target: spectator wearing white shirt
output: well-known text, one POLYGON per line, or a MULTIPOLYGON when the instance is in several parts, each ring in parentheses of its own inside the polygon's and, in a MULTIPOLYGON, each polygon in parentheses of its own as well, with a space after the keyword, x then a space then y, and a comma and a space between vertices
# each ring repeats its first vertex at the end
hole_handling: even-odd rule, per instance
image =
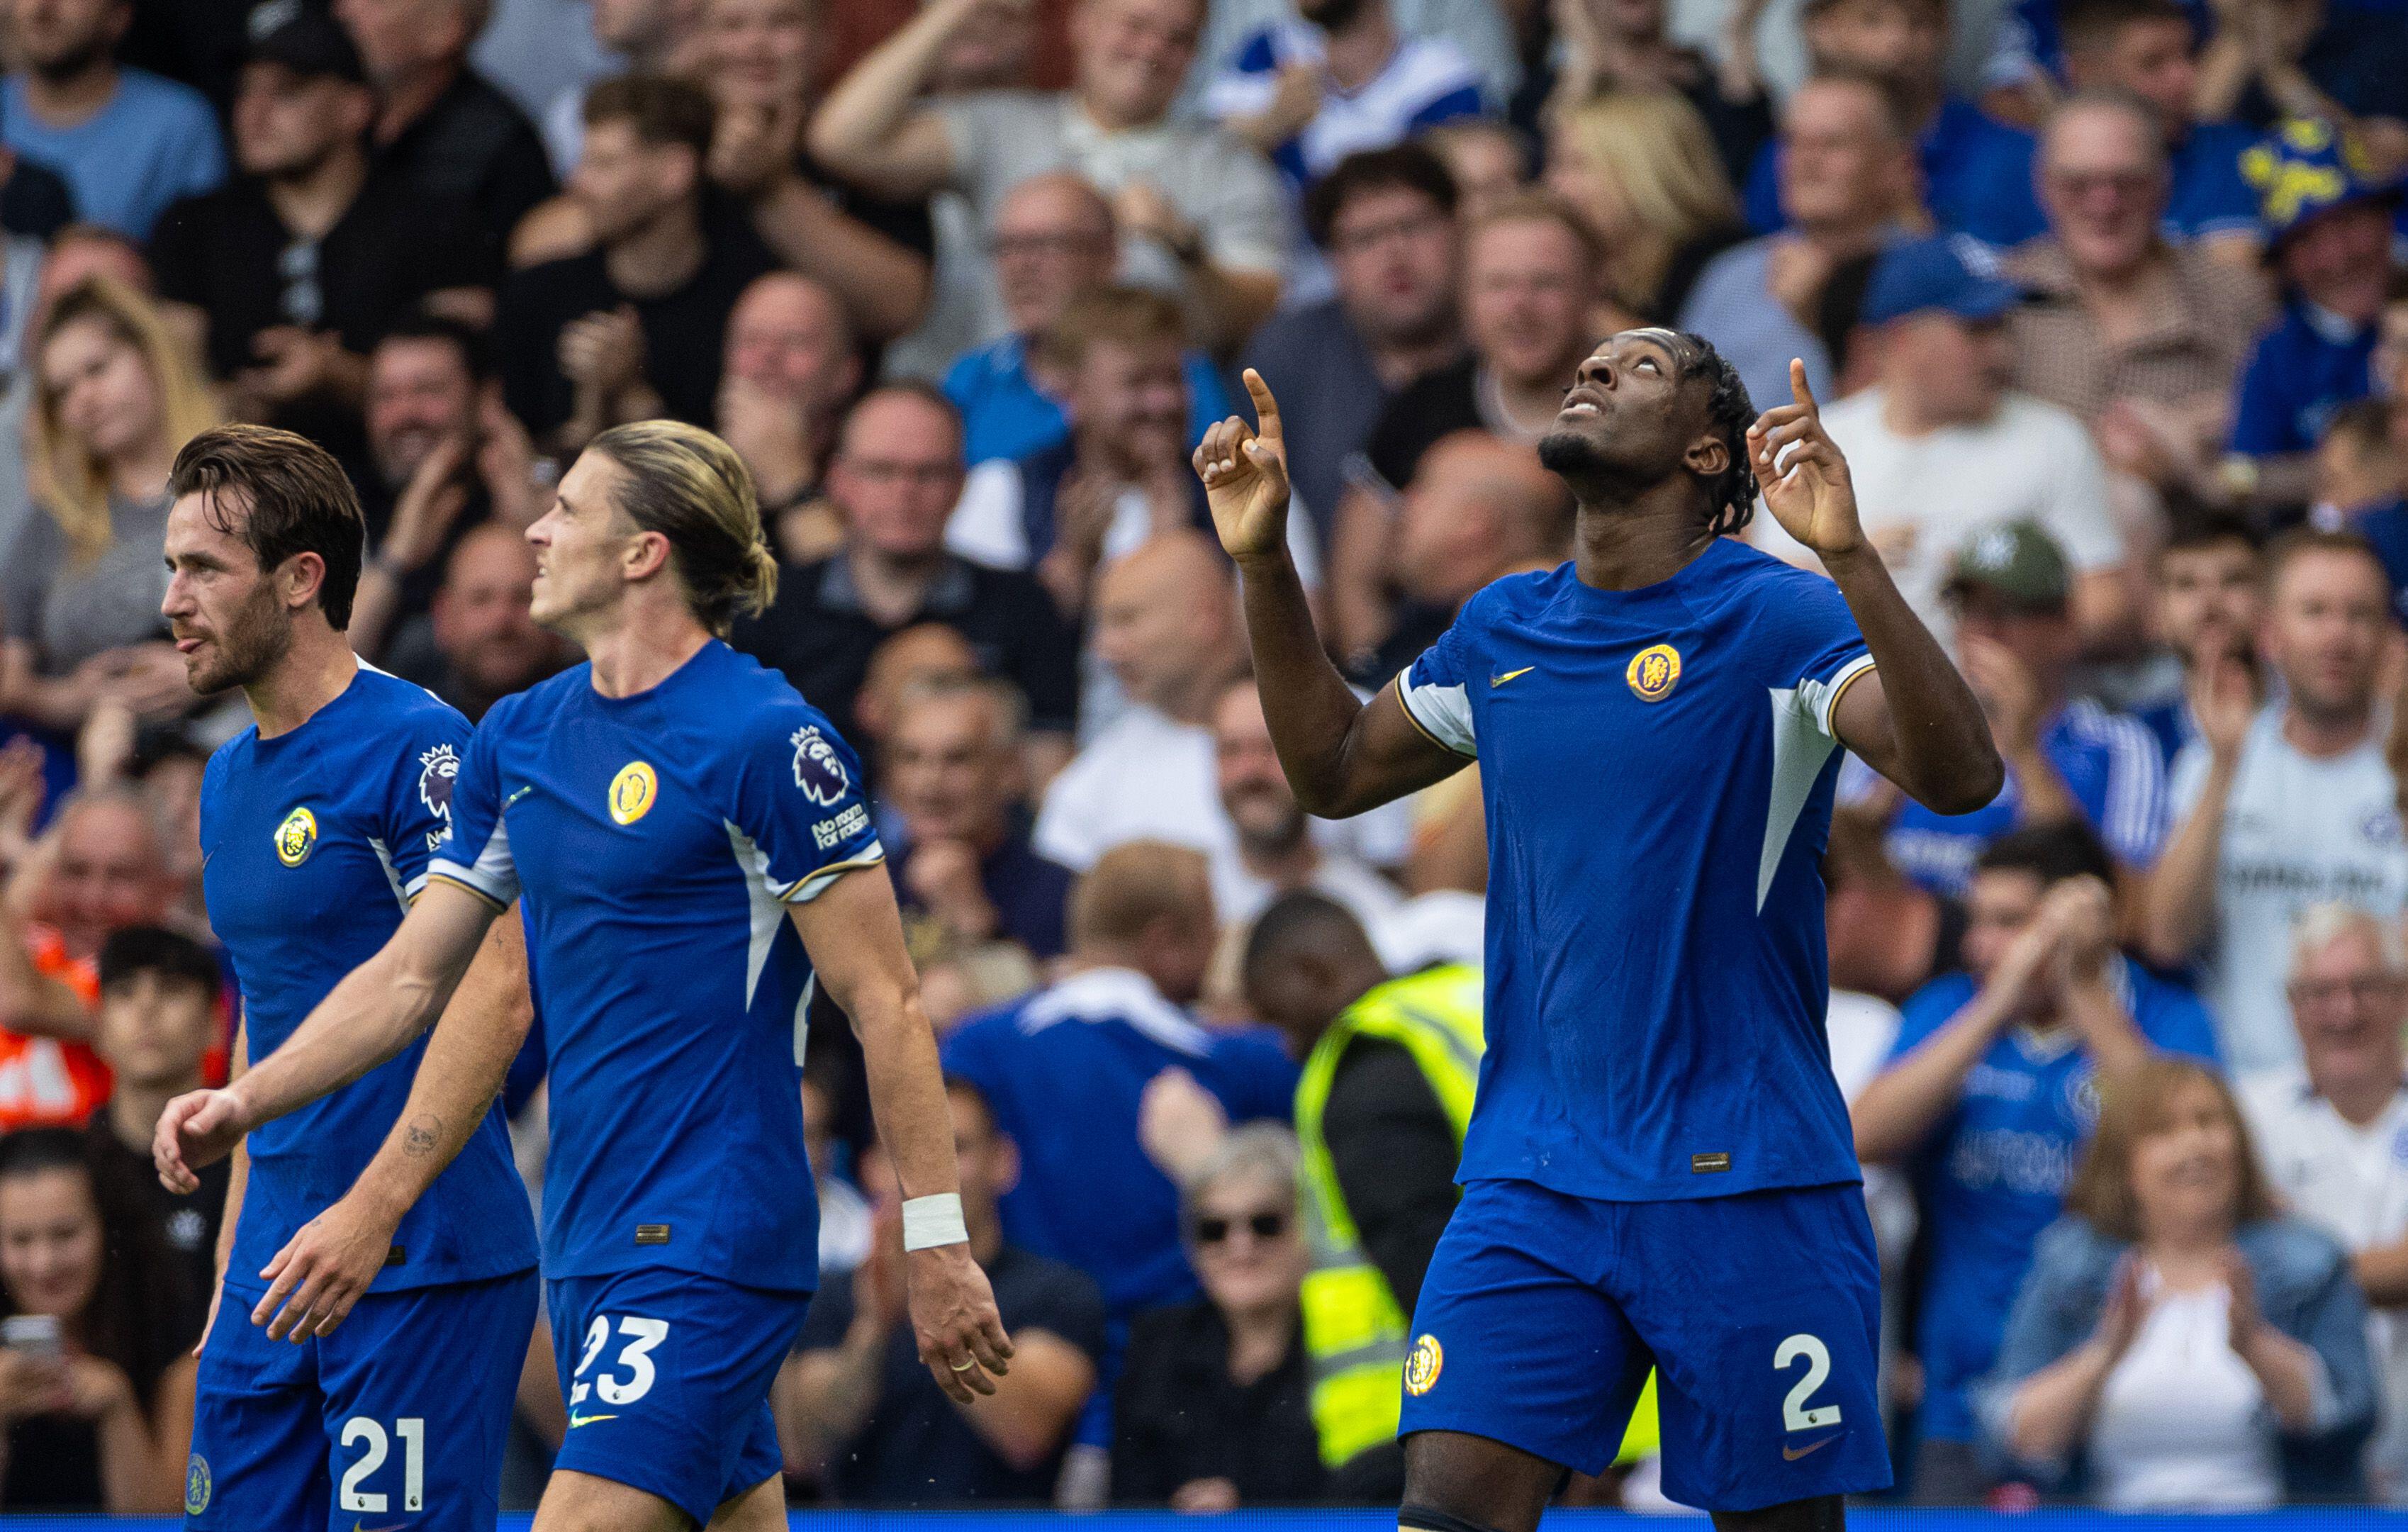
POLYGON ((1212 716, 1218 793, 1234 836, 1236 856, 1215 864, 1215 906, 1226 923, 1248 923, 1279 895, 1301 888, 1322 894, 1347 909, 1369 931, 1377 931, 1404 901, 1398 889, 1357 858, 1318 846, 1310 832, 1310 819, 1297 803, 1275 752, 1256 683, 1251 678, 1233 682, 1221 696, 1212 716))
POLYGON ((2283 988, 2293 922, 2310 906, 2343 899, 2396 920, 2408 897, 2408 861, 2376 699, 2379 669, 2392 630, 2384 569, 2371 547, 2352 534, 2303 530, 2287 535, 2269 550, 2262 657, 2280 684, 2277 699, 2262 708, 2248 662, 2229 652, 2199 666, 2189 697, 2199 734, 2176 760, 2171 791, 2175 824, 2147 884, 2141 942, 2151 958, 2163 966, 2205 958, 2205 994, 2218 1021, 2225 1057, 2241 1072, 2295 1063, 2300 1049, 2283 988))
POLYGON ((2300 1063, 2261 1071, 2241 1081, 2240 1097, 2270 1182, 2296 1214, 2320 1226, 2346 1248, 2370 1305, 2370 1340, 2383 1394, 2382 1425, 2367 1451, 2369 1487, 2393 1504, 2408 1499, 2408 1061, 2403 1061, 2402 1026, 2408 1020, 2408 956, 2398 923, 2351 904, 2314 906, 2294 927, 2288 993, 2301 1052, 2300 1063))

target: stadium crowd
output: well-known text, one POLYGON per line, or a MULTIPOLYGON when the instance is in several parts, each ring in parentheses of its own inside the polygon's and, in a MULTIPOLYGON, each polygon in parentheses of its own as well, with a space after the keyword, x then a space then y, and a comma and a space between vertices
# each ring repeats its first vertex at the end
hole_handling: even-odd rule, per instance
MULTIPOLYGON (((815 1013, 803 1088, 827 1275, 774 1396, 793 1498, 859 1505, 1393 1503, 1406 1321, 1445 1218, 1477 1061, 1486 840, 1473 767, 1395 808, 1338 823, 1306 817, 1282 777, 1189 451, 1256 367, 1281 397, 1297 502, 1293 545, 1350 679, 1385 685, 1493 579, 1566 557, 1572 506, 1532 449, 1598 336, 1650 323, 1702 333, 1770 405, 1801 358, 1884 556, 1982 699, 2010 780, 1990 808, 1944 819, 1844 766, 1828 856, 1831 1040, 1885 1262, 1885 1382, 1903 1496, 1923 1502, 2179 1509, 2408 1496, 2408 7, 2399 0, 0 0, 0 1511, 177 1505, 227 1172, 179 1197, 150 1174, 149 1140, 165 1101, 229 1070, 236 993, 200 900, 197 802, 207 755, 250 723, 239 697, 194 697, 159 616, 168 465, 187 438, 228 418, 282 424, 326 446, 356 480, 371 549, 349 633, 359 654, 477 716, 578 657, 529 619, 530 524, 587 438, 656 414, 719 431, 750 466, 782 569, 775 603, 732 640, 786 676, 860 748, 949 1078, 968 1229, 1019 1351, 997 1396, 957 1406, 919 1367, 902 1309, 899 1216, 843 1018, 815 1013)), ((531 1343, 506 1487, 530 1505, 567 1422, 543 1333, 531 1343)), ((1644 1412, 1613 1474, 1567 1485, 1571 1503, 1656 1505, 1644 1412)), ((504 1096, 531 1188, 547 1139, 539 1049, 504 1096)), ((1763 517, 1745 535, 1811 566, 1763 517)))

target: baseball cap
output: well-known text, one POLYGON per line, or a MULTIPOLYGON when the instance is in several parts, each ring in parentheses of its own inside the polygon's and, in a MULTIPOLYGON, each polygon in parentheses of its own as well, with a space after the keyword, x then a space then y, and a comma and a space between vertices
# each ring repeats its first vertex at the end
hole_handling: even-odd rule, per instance
POLYGON ((2239 164, 2243 179, 2259 193, 2261 221, 2272 242, 2279 244, 2300 226, 2323 213, 2358 202, 2397 197, 2401 189, 2397 179, 2379 176, 2360 136, 2322 120, 2300 118, 2286 121, 2241 154, 2239 164))
POLYGON ((1982 531, 1956 558, 1946 588, 1948 594, 1960 596, 1975 590, 1990 592, 2015 608, 2033 610, 2059 608, 2068 600, 2071 585, 2069 566, 2057 542, 2035 522, 2016 520, 1982 531))
POLYGON ((1875 262, 1861 307, 1862 322, 1875 325, 1927 310, 1941 310, 1964 320, 1979 322, 1997 319, 2024 300, 2024 290, 1998 275, 1997 263, 1985 247, 1965 236, 1945 236, 1907 240, 1886 248, 1875 262))
POLYGON ((304 78, 335 78, 353 83, 365 83, 366 76, 357 50, 346 30, 328 14, 305 7, 273 4, 261 7, 251 17, 251 40, 244 55, 244 63, 275 63, 304 78))

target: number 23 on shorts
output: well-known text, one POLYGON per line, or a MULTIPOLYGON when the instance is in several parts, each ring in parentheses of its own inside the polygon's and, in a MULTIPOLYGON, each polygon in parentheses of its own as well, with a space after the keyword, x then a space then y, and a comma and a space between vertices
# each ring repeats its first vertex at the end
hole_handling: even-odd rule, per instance
POLYGON ((595 1371, 595 1364, 609 1345, 613 1333, 612 1315, 598 1315, 592 1321, 584 1338, 568 1400, 571 1428, 612 1416, 582 1410, 592 1396, 607 1406, 625 1406, 640 1400, 652 1387, 658 1374, 650 1354, 666 1339, 671 1326, 666 1321, 633 1315, 616 1316, 616 1333, 621 1341, 612 1363, 595 1371))

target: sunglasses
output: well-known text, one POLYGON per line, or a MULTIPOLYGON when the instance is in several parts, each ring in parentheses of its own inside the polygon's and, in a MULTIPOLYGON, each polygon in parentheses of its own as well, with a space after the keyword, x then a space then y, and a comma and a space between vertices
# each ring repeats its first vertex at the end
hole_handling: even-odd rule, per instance
POLYGON ((1258 1242, 1281 1238, 1288 1230, 1289 1215, 1280 1211, 1265 1211, 1253 1214, 1241 1220, 1212 1216, 1199 1217, 1194 1223, 1194 1237, 1197 1244, 1211 1246, 1226 1242, 1239 1224, 1242 1224, 1258 1242))

